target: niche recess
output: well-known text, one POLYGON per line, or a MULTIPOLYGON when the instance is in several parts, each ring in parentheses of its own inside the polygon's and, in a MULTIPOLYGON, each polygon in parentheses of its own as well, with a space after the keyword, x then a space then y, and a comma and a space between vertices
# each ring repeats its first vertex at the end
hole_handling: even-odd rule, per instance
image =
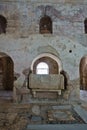
POLYGON ((11 56, 10 58, 7 54, 3 53, 0 53, 0 90, 12 90, 13 88, 13 82, 14 80, 13 67, 14 69, 13 65, 14 67, 13 62, 11 58, 11 56))
POLYGON ((42 57, 38 59, 37 59, 34 64, 33 67, 33 73, 37 74, 36 73, 36 72, 38 64, 41 64, 39 63, 43 62, 47 64, 49 68, 49 74, 58 74, 59 72, 59 67, 56 61, 53 59, 49 57, 42 57))
POLYGON ((84 22, 84 27, 86 35, 87 33, 87 17, 84 22))
POLYGON ((40 19, 40 33, 43 34, 50 33, 51 35, 52 31, 52 21, 50 17, 46 15, 44 16, 40 19))
POLYGON ((0 34, 5 33, 6 33, 7 21, 5 17, 1 15, 0 16, 0 34))
POLYGON ((80 89, 85 90, 87 90, 87 56, 86 56, 82 57, 82 58, 80 62, 80 70, 79 68, 80 74, 80 89))

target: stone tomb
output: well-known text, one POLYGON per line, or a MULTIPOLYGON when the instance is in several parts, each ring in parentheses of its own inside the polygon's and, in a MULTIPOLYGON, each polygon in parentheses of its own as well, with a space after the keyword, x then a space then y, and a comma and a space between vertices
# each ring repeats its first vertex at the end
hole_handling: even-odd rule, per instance
POLYGON ((47 91, 50 92, 57 92, 59 96, 60 94, 61 96, 61 92, 64 88, 64 79, 63 75, 59 74, 55 74, 45 75, 41 75, 31 74, 29 78, 29 86, 32 92, 34 97, 36 97, 36 92, 39 92, 37 91, 42 92, 46 91, 47 93, 47 91))

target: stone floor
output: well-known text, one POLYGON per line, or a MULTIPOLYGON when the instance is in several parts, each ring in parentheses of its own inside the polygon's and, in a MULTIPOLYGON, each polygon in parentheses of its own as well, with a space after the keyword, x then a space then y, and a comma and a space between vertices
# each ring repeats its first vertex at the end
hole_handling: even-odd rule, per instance
POLYGON ((0 130, 37 130, 41 130, 53 128, 64 130, 65 127, 68 130, 68 128, 72 130, 77 129, 77 125, 78 125, 78 129, 81 130, 81 128, 87 129, 87 92, 85 91, 81 91, 80 95, 80 99, 79 102, 66 102, 68 101, 59 102, 51 100, 50 103, 48 100, 41 102, 43 101, 36 102, 38 101, 31 101, 31 99, 29 103, 23 103, 25 102, 19 103, 13 103, 11 97, 12 97, 12 93, 6 94, 6 97, 3 99, 1 94, 0 101, 0 130), (74 128, 73 129, 73 124, 76 127, 74 128), (7 96, 7 100, 6 98, 7 96), (52 128, 51 126, 52 124, 52 128), (62 125, 62 129, 61 127, 62 125), (71 127, 72 125, 72 129, 71 127))
MULTIPOLYGON (((11 105, 13 104, 3 104, 2 109, 0 106, 0 130, 26 130, 29 125, 33 125, 31 126, 38 125, 51 125, 60 124, 58 125, 67 124, 82 124, 82 125, 87 123, 87 118, 84 117, 86 116, 82 116, 82 117, 73 109, 71 109, 76 107, 77 106, 65 105, 64 106, 60 105, 60 106, 56 104, 55 105, 45 104, 41 105, 43 104, 17 104, 11 105)), ((84 109, 83 109, 79 111, 82 112, 82 110, 84 114, 84 109)), ((77 107, 78 109, 78 106, 77 107)))

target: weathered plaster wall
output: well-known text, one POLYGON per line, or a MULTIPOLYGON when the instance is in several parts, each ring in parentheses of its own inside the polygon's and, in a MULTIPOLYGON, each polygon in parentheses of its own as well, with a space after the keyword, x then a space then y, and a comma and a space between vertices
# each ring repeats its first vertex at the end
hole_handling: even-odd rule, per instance
MULTIPOLYGON (((55 36, 50 37, 50 36, 43 35, 37 34, 39 35, 31 35, 27 38, 16 38, 16 39, 8 35, 4 36, 0 36, 0 50, 1 52, 5 52, 10 56, 11 56, 14 62, 14 70, 19 73, 22 73, 23 70, 30 67, 33 60, 35 58, 40 54, 47 52, 47 50, 45 48, 49 47, 48 51, 50 48, 54 48, 54 50, 58 52, 58 56, 61 61, 63 66, 63 70, 64 70, 69 74, 70 78, 71 79, 75 79, 79 77, 79 64, 82 57, 83 56, 87 54, 87 48, 77 43, 74 39, 72 40, 68 38, 63 36, 61 37, 55 35, 55 36), (44 48, 44 49, 41 48, 45 47, 44 48)), ((53 53, 53 51, 51 50, 48 52, 53 53)))
POLYGON ((81 1, 77 4, 78 0, 77 2, 68 0, 63 0, 58 2, 57 0, 54 1, 50 0, 46 1, 46 0, 43 1, 39 0, 34 0, 23 2, 25 1, 17 1, 12 2, 6 1, 0 1, 0 14, 6 17, 6 18, 8 22, 7 27, 7 31, 6 35, 0 35, 0 51, 6 53, 10 56, 11 56, 14 62, 14 71, 21 74, 21 76, 24 80, 24 75, 22 74, 23 70, 24 70, 30 67, 32 62, 34 58, 36 58, 39 54, 47 52, 53 53, 53 50, 58 53, 58 56, 61 60, 63 66, 63 70, 65 70, 69 75, 71 80, 79 78, 79 66, 80 60, 83 56, 87 54, 87 37, 85 33, 84 35, 84 21, 87 16, 87 5, 86 0, 82 1, 81 1), (46 14, 51 17, 53 24, 53 34, 51 35, 43 35, 39 34, 39 22, 40 18, 44 15, 44 11, 46 8, 46 14), (46 48, 53 48, 52 50, 46 48))

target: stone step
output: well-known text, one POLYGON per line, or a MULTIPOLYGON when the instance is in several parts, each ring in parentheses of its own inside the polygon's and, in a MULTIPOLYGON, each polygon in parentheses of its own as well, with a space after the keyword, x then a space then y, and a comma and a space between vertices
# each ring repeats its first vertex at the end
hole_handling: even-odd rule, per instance
POLYGON ((87 130, 87 124, 64 124, 60 125, 62 124, 48 125, 30 125, 30 124, 26 126, 28 127, 23 130, 87 130))

